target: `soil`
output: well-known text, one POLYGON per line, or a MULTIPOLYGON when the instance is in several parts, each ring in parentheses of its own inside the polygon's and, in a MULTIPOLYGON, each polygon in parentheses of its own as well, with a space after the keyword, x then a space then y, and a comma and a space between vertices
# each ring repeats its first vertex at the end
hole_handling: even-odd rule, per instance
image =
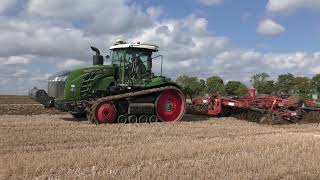
POLYGON ((52 108, 45 108, 44 106, 33 100, 30 97, 26 96, 3 95, 2 95, 0 95, 0 115, 6 115, 4 114, 11 115, 28 115, 49 114, 60 114, 63 113, 59 111, 52 108))

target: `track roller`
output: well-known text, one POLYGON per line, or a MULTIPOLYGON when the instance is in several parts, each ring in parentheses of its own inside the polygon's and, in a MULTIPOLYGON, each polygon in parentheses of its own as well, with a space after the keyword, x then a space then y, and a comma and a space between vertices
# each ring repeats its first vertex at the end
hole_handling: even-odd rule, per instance
POLYGON ((148 117, 146 115, 142 115, 140 116, 138 121, 140 122, 138 123, 144 123, 148 122, 148 117))
POLYGON ((150 116, 148 121, 150 122, 148 123, 157 122, 158 121, 158 117, 156 115, 152 115, 153 116, 150 116))
POLYGON ((127 123, 127 117, 125 115, 121 115, 119 116, 117 121, 119 122, 117 123, 127 123))
POLYGON ((138 117, 135 115, 130 115, 128 118, 128 122, 131 123, 137 123, 138 121, 138 117))

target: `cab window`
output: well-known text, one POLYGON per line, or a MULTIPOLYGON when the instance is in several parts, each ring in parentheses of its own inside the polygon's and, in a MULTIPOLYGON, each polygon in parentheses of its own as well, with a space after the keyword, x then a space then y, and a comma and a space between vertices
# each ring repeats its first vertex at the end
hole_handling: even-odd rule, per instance
POLYGON ((119 66, 125 59, 125 50, 123 49, 116 49, 112 51, 112 64, 117 65, 119 66))
POLYGON ((151 54, 153 53, 140 49, 130 49, 132 50, 128 50, 127 55, 126 53, 127 57, 126 59, 127 59, 129 63, 131 63, 138 58, 144 66, 146 71, 151 71, 152 66, 151 59, 151 54))

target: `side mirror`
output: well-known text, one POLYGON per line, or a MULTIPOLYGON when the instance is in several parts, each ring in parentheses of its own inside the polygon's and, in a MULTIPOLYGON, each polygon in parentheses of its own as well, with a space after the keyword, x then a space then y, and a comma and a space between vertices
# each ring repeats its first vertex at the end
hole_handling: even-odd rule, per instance
POLYGON ((106 61, 106 65, 111 65, 110 55, 106 55, 105 57, 106 59, 105 63, 106 61))

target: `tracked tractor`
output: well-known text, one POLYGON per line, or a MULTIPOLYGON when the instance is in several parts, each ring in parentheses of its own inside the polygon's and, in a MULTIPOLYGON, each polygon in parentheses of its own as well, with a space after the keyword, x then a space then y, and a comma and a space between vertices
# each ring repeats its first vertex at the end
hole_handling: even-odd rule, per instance
POLYGON ((104 58, 100 53, 99 49, 92 47, 90 48, 96 53, 93 56, 93 65, 76 69, 60 72, 50 77, 48 81, 48 92, 34 88, 29 93, 33 98, 48 107, 53 107, 63 111, 71 112, 76 118, 85 115, 90 122, 99 124, 117 122, 121 123, 152 122, 160 121, 167 122, 174 122, 180 120, 184 114, 185 110, 185 98, 178 85, 166 77, 162 76, 162 69, 163 55, 153 56, 154 53, 158 51, 158 46, 138 43, 127 43, 122 40, 117 40, 115 44, 109 48, 110 52, 106 57, 111 63, 111 65, 104 65, 104 58), (152 70, 152 66, 154 61, 161 61, 161 74, 156 76, 152 70))

